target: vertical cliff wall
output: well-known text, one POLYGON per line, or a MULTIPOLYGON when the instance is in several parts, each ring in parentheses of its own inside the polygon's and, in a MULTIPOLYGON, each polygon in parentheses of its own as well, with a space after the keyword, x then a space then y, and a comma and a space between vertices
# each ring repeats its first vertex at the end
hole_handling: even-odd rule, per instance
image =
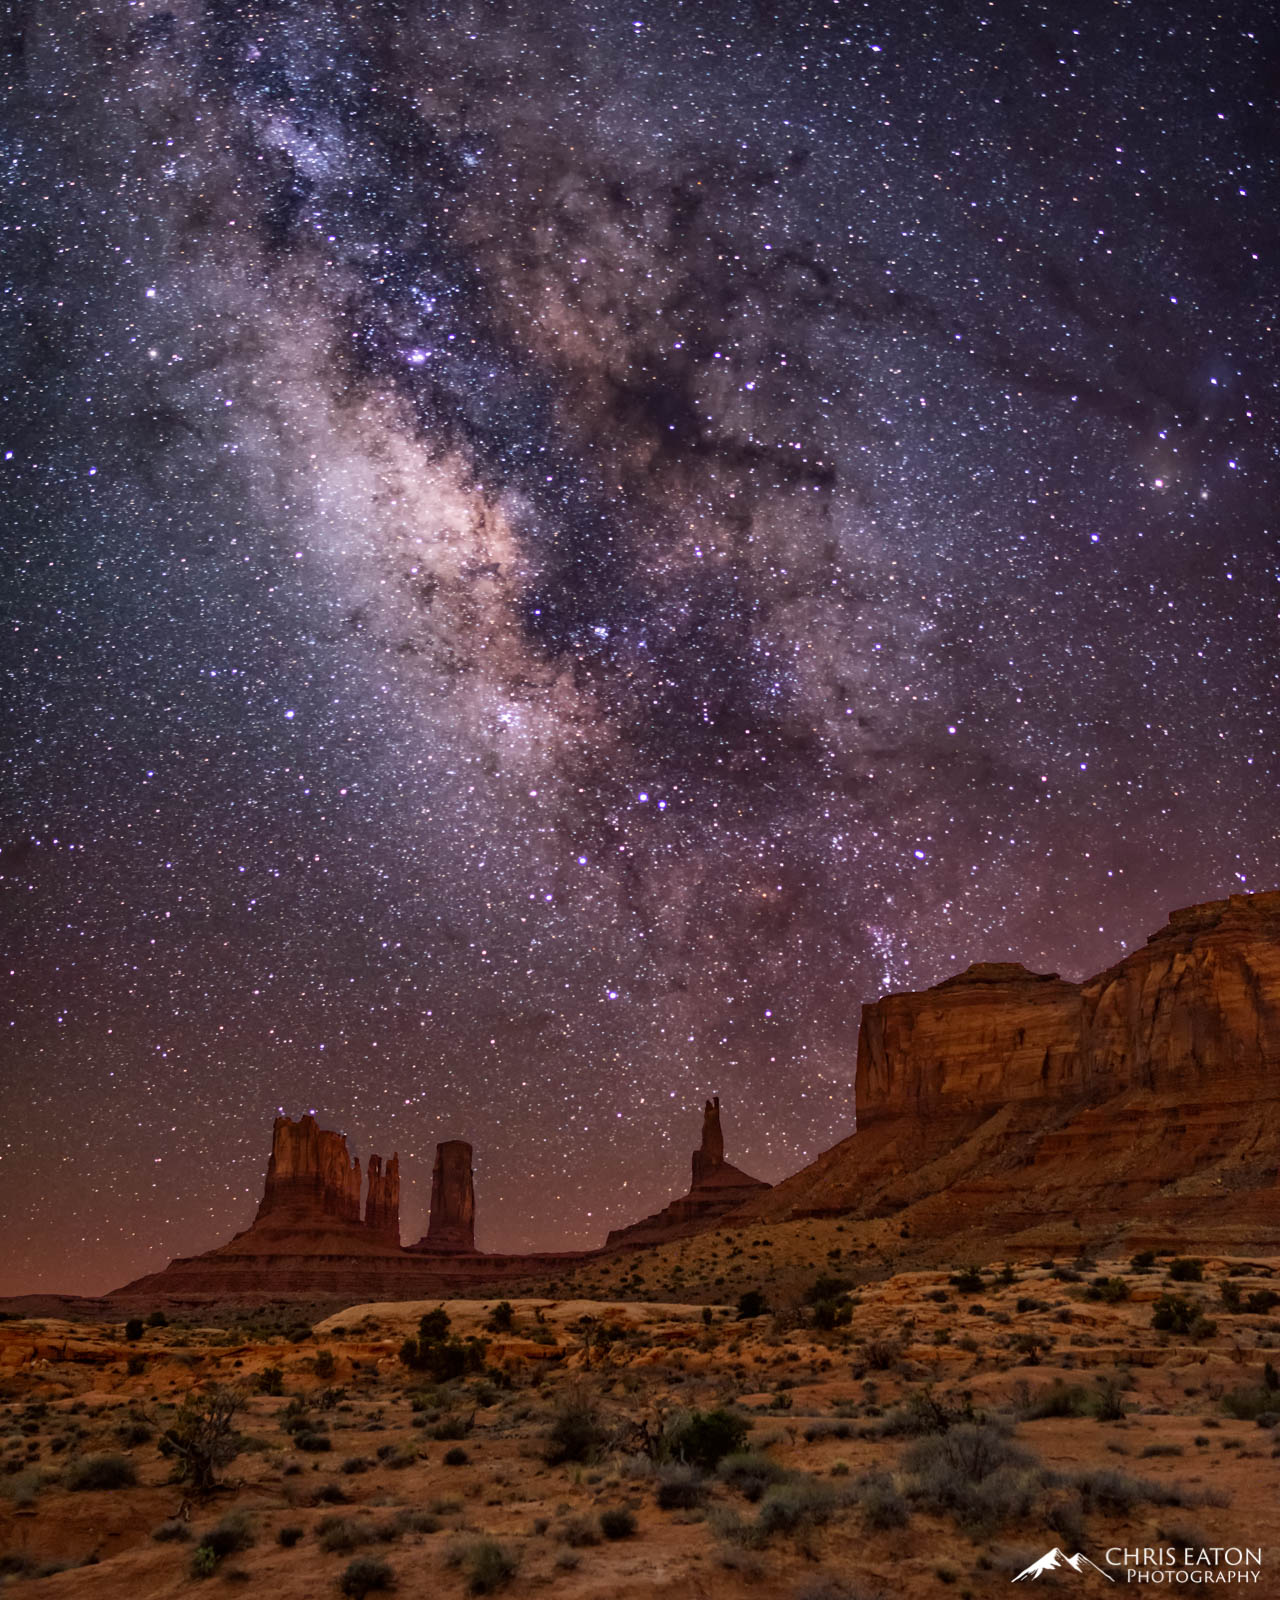
POLYGON ((362 1180, 360 1162, 350 1158, 343 1134, 319 1129, 313 1116, 306 1114, 294 1122, 284 1116, 276 1118, 261 1203, 255 1221, 283 1221, 289 1218, 306 1220, 322 1218, 353 1222, 360 1221, 362 1180))

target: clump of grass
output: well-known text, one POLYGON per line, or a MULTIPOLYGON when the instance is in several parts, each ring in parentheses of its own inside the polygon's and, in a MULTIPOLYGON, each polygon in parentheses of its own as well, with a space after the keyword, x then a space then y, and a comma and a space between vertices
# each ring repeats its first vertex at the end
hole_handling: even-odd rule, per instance
POLYGON ((317 1536, 321 1548, 328 1553, 340 1553, 352 1551, 372 1542, 374 1536, 372 1527, 366 1522, 353 1518, 334 1515, 326 1517, 318 1525, 317 1536))
POLYGON ((394 1571, 384 1557, 365 1554, 355 1558, 348 1564, 339 1581, 340 1592, 351 1600, 363 1600, 369 1593, 389 1591, 395 1587, 394 1571))
POLYGON ((79 1491, 98 1490, 116 1490, 135 1486, 137 1482, 136 1467, 131 1457, 117 1453, 105 1452, 83 1456, 69 1463, 63 1474, 63 1484, 69 1490, 79 1491))
POLYGON ((161 1523, 152 1532, 151 1538, 157 1542, 185 1542, 190 1540, 192 1535, 188 1524, 177 1518, 172 1518, 161 1523))
POLYGON ((864 1525, 869 1531, 880 1531, 905 1526, 910 1520, 911 1514, 910 1505, 887 1473, 873 1472, 866 1475, 856 1486, 856 1492, 861 1508, 864 1525))
POLYGON ((601 1531, 608 1540, 615 1541, 625 1539, 634 1535, 637 1525, 634 1513, 626 1507, 617 1507, 604 1510, 600 1515, 601 1531))
POLYGON ((703 1474, 695 1467, 683 1464, 674 1464, 660 1468, 656 1495, 658 1507, 665 1510, 692 1509, 701 1504, 705 1494, 703 1474))
POLYGON ((769 1487, 786 1479, 788 1475, 786 1469, 761 1452, 735 1452, 722 1458, 716 1472, 721 1481, 741 1494, 748 1502, 758 1502, 769 1487))
POLYGON ((483 1538, 470 1543, 460 1554, 460 1563, 466 1576, 468 1592, 473 1595, 493 1594, 511 1581, 518 1569, 518 1559, 515 1553, 493 1539, 483 1538))

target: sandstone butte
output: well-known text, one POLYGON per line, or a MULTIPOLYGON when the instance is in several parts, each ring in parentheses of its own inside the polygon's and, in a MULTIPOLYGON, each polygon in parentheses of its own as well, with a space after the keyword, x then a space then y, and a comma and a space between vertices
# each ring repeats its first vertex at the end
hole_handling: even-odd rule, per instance
POLYGON ((921 1256, 953 1254, 966 1236, 1014 1252, 1120 1238, 1136 1247, 1200 1247, 1260 1251, 1280 1244, 1280 892, 1216 901, 1177 911, 1145 946, 1079 985, 1010 964, 979 964, 921 993, 890 994, 862 1008, 856 1075, 856 1132, 736 1214, 761 1221, 829 1214, 863 1218, 900 1214, 901 1230, 921 1256))
MULTIPOLYGON (((1006 1256, 1079 1244, 1256 1251, 1280 1249, 1280 892, 1231 898, 1181 910, 1141 948, 1099 975, 1078 984, 1009 963, 979 963, 923 992, 891 994, 862 1007, 856 1068, 856 1132, 772 1190, 725 1161, 718 1100, 708 1102, 689 1192, 650 1218, 610 1233, 606 1251, 661 1243, 725 1222, 774 1222, 819 1215, 898 1220, 903 1256, 940 1259, 995 1249, 1006 1256)), ((546 1270, 564 1270, 603 1252, 532 1256, 475 1251, 471 1146, 457 1139, 437 1147, 428 1232, 408 1250, 398 1244, 399 1161, 371 1157, 364 1217, 360 1215, 361 1173, 343 1138, 305 1118, 276 1120, 262 1203, 252 1225, 226 1244, 114 1291, 120 1299, 333 1296, 357 1299, 414 1299, 546 1270)))
POLYGON ((701 1143, 692 1156, 692 1183, 689 1191, 659 1212, 636 1223, 609 1232, 605 1248, 659 1244, 700 1231, 769 1187, 726 1161, 718 1095, 705 1103, 701 1143))

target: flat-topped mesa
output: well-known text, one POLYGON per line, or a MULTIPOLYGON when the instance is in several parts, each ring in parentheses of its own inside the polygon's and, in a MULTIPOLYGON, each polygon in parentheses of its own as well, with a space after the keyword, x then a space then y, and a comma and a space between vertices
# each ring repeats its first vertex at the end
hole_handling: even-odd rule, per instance
POLYGON ((400 1185, 398 1155, 393 1153, 384 1170, 380 1155, 370 1156, 364 1221, 366 1228, 396 1245, 400 1244, 399 1219, 400 1185))
POLYGON ((1189 1246, 1259 1250, 1280 1236, 1277 1177, 1280 1166, 1280 892, 1223 899, 1173 912, 1164 928, 1107 970, 1076 985, 1005 963, 978 965, 921 993, 889 995, 863 1008, 856 1073, 856 1132, 746 1208, 746 1218, 846 1213, 867 1217, 904 1213, 901 1238, 951 1240, 964 1230, 1003 1242, 1021 1238, 1029 1250, 1078 1241, 1080 1229, 1158 1240, 1179 1251, 1189 1246))
POLYGON ((721 1215, 768 1189, 769 1185, 743 1172, 725 1159, 719 1097, 715 1096, 704 1105, 701 1143, 692 1156, 692 1182, 689 1192, 657 1213, 639 1222, 610 1232, 605 1246, 656 1243, 688 1234, 708 1225, 721 1215))
POLYGON ((952 1111, 968 1115, 1015 1100, 1034 1100, 1071 1092, 1082 1085, 1083 1072, 1079 1049, 1082 1003, 1080 986, 1050 975, 1034 974, 1017 963, 979 963, 925 991, 889 995, 862 1007, 858 1046, 856 1111, 859 1127, 886 1116, 929 1116, 952 1111))
POLYGON ((457 1254, 475 1253, 474 1232, 475 1207, 472 1162, 472 1146, 464 1140, 451 1140, 438 1143, 433 1171, 430 1213, 427 1234, 412 1248, 426 1253, 457 1254))
POLYGON ((329 1219, 360 1223, 362 1180, 360 1163, 349 1156, 345 1136, 335 1131, 318 1129, 314 1116, 306 1114, 294 1122, 282 1116, 275 1119, 263 1195, 254 1223, 329 1219))
POLYGON ((1280 1079, 1280 892, 1268 892, 1201 904, 1172 913, 1166 926, 1149 937, 1145 946, 1083 985, 1084 1027, 1082 1046, 1089 1078, 1100 1085, 1127 1085, 1167 1092, 1214 1085, 1218 1093, 1274 1099, 1280 1079))

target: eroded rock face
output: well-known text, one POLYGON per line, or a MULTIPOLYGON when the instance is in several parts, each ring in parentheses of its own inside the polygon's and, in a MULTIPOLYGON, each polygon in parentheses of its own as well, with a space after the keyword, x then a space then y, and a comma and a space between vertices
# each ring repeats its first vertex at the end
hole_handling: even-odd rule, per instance
POLYGON ((924 992, 889 995, 862 1008, 856 1076, 856 1112, 859 1126, 886 1116, 930 1116, 949 1111, 966 1113, 999 1106, 1012 1099, 1037 1099, 1078 1091, 1085 1071, 1079 1047, 1082 1012, 1081 988, 1052 975, 1036 975, 1018 964, 978 964, 924 992))
POLYGON ((474 1234, 475 1207, 472 1164, 472 1145, 460 1139, 438 1143, 433 1171, 430 1215, 427 1234, 415 1248, 434 1253, 470 1253, 475 1251, 474 1234))
POLYGON ((375 1154, 370 1157, 368 1177, 368 1190, 365 1208, 365 1226, 380 1236, 384 1237, 398 1245, 400 1241, 399 1220, 400 1185, 398 1155, 393 1154, 384 1170, 380 1156, 375 1154))
POLYGON ((1280 892, 1210 902, 1178 911, 1146 944, 1106 971, 1077 985, 1007 964, 979 965, 924 992, 887 996, 863 1008, 856 1076, 857 1132, 743 1212, 770 1217, 837 1211, 870 1217, 902 1212, 905 1238, 954 1236, 965 1230, 1039 1247, 1095 1230, 1176 1246, 1192 1241, 1253 1249, 1280 1231, 1276 1184, 1280 1160, 1280 892))
POLYGON ((273 1127, 272 1151, 268 1163, 262 1199, 255 1222, 282 1221, 292 1216, 300 1220, 320 1217, 359 1223, 360 1217, 362 1182, 360 1162, 349 1157, 345 1137, 337 1132, 319 1129, 313 1116, 308 1113, 294 1122, 286 1117, 277 1117, 273 1127))

